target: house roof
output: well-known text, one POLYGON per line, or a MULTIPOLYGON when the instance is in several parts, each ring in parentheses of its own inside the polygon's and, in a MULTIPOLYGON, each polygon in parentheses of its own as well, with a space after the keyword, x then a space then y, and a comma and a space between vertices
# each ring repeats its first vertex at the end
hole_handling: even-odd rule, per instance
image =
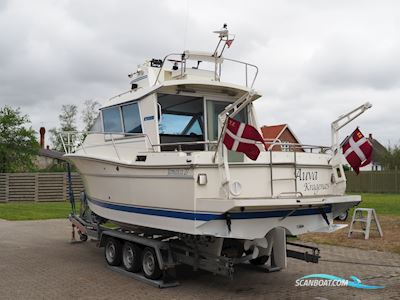
POLYGON ((49 157, 50 158, 64 160, 63 156, 64 154, 65 153, 53 150, 47 149, 41 149, 43 148, 39 149, 39 156, 49 157))
POLYGON ((288 126, 287 124, 278 124, 280 125, 264 126, 261 129, 264 139, 273 140, 278 139, 279 137, 288 126))
POLYGON ((271 140, 279 139, 283 132, 287 129, 297 142, 298 143, 300 144, 300 141, 291 129, 288 124, 278 124, 280 125, 276 125, 266 126, 266 125, 261 128, 264 139, 271 140))
POLYGON ((378 141, 371 136, 370 135, 369 140, 372 144, 373 148, 372 159, 372 161, 377 162, 382 162, 383 158, 388 152, 388 150, 378 141))

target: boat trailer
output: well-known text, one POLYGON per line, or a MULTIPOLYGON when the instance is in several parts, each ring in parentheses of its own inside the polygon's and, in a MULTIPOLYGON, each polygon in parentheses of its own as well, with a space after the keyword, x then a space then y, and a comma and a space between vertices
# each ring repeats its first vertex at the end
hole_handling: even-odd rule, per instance
MULTIPOLYGON (((317 263, 320 257, 318 248, 299 244, 287 241, 285 228, 274 228, 271 233, 274 237, 274 243, 268 256, 259 256, 258 247, 247 247, 244 242, 244 249, 240 249, 236 255, 223 255, 221 250, 225 239, 208 236, 195 236, 166 231, 143 228, 135 230, 118 227, 108 224, 107 221, 90 211, 84 190, 81 192, 79 215, 77 211, 72 187, 71 170, 69 163, 67 163, 68 177, 68 193, 72 211, 68 217, 72 225, 72 243, 84 242, 90 239, 96 241, 99 248, 104 248, 104 255, 109 267, 113 270, 149 284, 161 288, 173 287, 179 285, 176 276, 176 266, 180 264, 191 265, 194 271, 199 269, 204 270, 233 279, 235 265, 251 262, 253 265, 263 268, 267 272, 279 271, 286 267, 287 257, 298 259, 308 262, 317 263), (307 250, 302 252, 286 248, 290 245, 307 250), (79 236, 79 241, 76 240, 76 231, 79 236), (212 251, 207 251, 208 247, 212 251)), ((243 245, 232 239, 227 239, 231 245, 243 245)))
MULTIPOLYGON (((111 228, 104 224, 93 222, 98 220, 88 220, 79 215, 71 213, 68 218, 72 224, 72 242, 83 242, 89 239, 97 241, 97 247, 104 248, 104 255, 109 267, 113 270, 149 284, 160 288, 173 287, 178 285, 176 274, 176 266, 182 264, 192 266, 195 271, 199 269, 204 270, 233 279, 235 265, 256 261, 253 252, 245 252, 241 257, 228 257, 221 255, 217 256, 200 250, 198 244, 207 243, 213 248, 215 242, 213 237, 197 236, 190 236, 192 243, 183 242, 179 234, 170 232, 158 232, 154 234, 144 231, 129 230, 118 227, 111 228), (130 252, 124 251, 127 246, 132 248, 130 252), (79 241, 75 237, 75 231, 79 236, 79 241), (130 256, 123 253, 130 253, 130 256)), ((284 242, 279 248, 274 246, 270 257, 265 260, 258 261, 254 267, 262 268, 267 272, 281 271, 286 265, 286 256, 312 263, 317 263, 320 257, 318 248, 290 242, 285 238, 284 242), (286 248, 290 246, 305 249, 301 251, 286 248), (281 247, 284 247, 284 255, 282 255, 281 247)))

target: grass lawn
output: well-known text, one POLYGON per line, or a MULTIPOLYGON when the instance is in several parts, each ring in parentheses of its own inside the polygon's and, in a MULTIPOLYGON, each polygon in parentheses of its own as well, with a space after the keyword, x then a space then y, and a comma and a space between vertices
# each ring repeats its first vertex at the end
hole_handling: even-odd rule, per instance
POLYGON ((0 219, 11 220, 39 220, 48 219, 67 218, 71 210, 70 202, 43 202, 39 203, 31 202, 13 202, 11 203, 0 203, 0 219))
MULTIPOLYGON (((347 237, 349 227, 345 228, 329 234, 323 233, 309 233, 299 236, 300 241, 312 242, 318 244, 326 244, 358 248, 362 249, 384 251, 392 252, 400 254, 400 194, 362 194, 362 201, 358 206, 362 208, 373 208, 376 210, 380 224, 381 224, 384 236, 381 238, 376 230, 375 224, 372 222, 369 240, 364 240, 363 234, 359 233, 353 233, 351 238, 347 237)), ((347 221, 342 223, 350 225, 353 212, 353 208, 349 214, 347 221)), ((336 224, 341 222, 335 221, 336 224)))
MULTIPOLYGON (((362 194, 362 201, 359 206, 365 208, 375 208, 384 233, 384 237, 380 238, 375 230, 371 230, 370 239, 365 241, 361 234, 354 233, 352 238, 347 238, 348 228, 342 229, 330 234, 322 233, 310 233, 299 236, 299 240, 313 243, 337 245, 360 248, 400 253, 400 194, 362 194)), ((37 220, 63 218, 67 218, 71 210, 69 202, 47 202, 39 203, 13 202, 11 203, 0 203, 0 219, 13 220, 37 220)), ((348 219, 345 223, 349 224, 352 216, 352 209, 348 219)), ((79 212, 79 204, 77 208, 79 212)), ((373 223, 372 228, 375 227, 373 223)))
POLYGON ((374 208, 378 214, 391 215, 395 215, 400 216, 400 194, 371 194, 365 193, 367 194, 361 194, 362 198, 362 202, 359 205, 359 207, 366 208, 374 208))
MULTIPOLYGON (((71 211, 70 204, 67 200, 66 202, 40 202, 42 203, 24 202, 0 203, 0 219, 13 220, 36 220, 47 219, 66 218, 71 211)), ((375 208, 379 215, 387 215, 400 216, 400 194, 362 194, 362 200, 363 200, 359 206, 369 208, 375 208)), ((79 209, 79 200, 77 204, 77 209, 79 209)))

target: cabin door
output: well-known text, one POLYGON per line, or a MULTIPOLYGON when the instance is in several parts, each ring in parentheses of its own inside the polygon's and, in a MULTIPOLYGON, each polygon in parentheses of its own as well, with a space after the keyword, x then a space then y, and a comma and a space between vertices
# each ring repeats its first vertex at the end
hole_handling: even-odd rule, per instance
MULTIPOLYGON (((226 107, 228 105, 233 102, 229 101, 224 101, 208 100, 206 101, 207 121, 207 134, 208 140, 213 141, 218 141, 218 116, 226 107)), ((233 162, 244 162, 244 156, 242 153, 230 151, 228 149, 228 161, 233 162)), ((234 119, 235 119, 241 122, 247 123, 247 110, 246 108, 236 115, 234 119)), ((214 147, 209 147, 209 150, 215 149, 215 145, 214 147)))

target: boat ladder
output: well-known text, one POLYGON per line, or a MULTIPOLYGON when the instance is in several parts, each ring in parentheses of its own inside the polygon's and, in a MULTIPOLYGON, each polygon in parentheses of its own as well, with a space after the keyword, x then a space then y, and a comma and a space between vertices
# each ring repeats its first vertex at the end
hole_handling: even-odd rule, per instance
POLYGON ((273 156, 272 147, 268 150, 270 154, 270 161, 269 165, 270 169, 270 176, 271 180, 270 181, 271 197, 291 196, 295 195, 296 197, 298 196, 302 196, 302 194, 298 191, 297 182, 297 178, 296 174, 297 170, 297 161, 296 152, 294 148, 293 151, 293 163, 289 163, 290 166, 293 167, 293 177, 281 178, 274 178, 273 165, 273 156), (294 183, 294 192, 282 192, 277 195, 275 195, 274 190, 274 182, 278 182, 279 181, 293 181, 294 183))

